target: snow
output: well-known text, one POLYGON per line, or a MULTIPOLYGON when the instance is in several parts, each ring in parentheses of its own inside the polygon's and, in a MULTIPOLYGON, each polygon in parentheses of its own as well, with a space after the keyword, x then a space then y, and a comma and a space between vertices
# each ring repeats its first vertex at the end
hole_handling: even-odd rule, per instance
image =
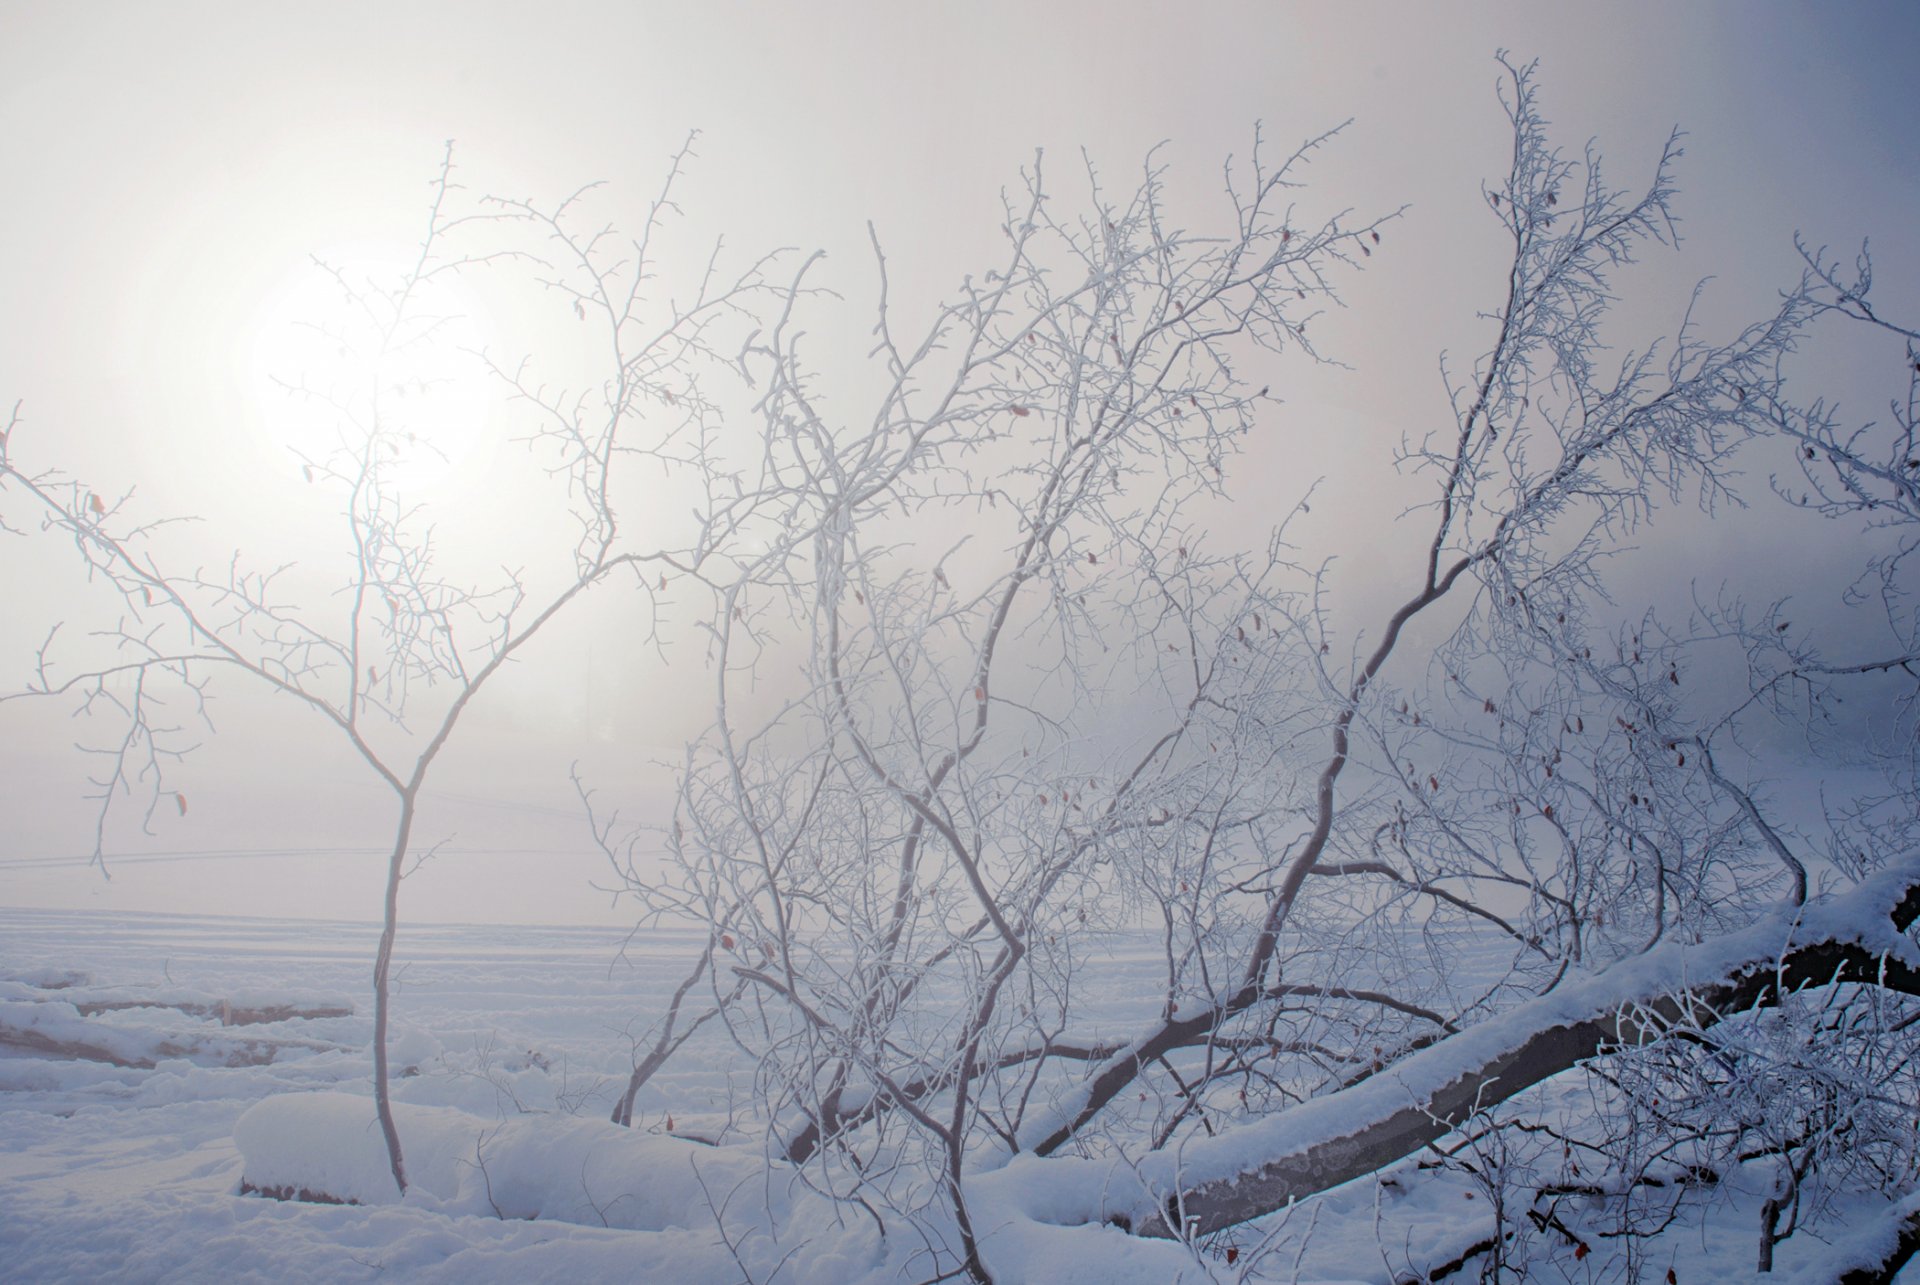
MULTIPOLYGON (((1898 1243, 1904 1229, 1920 1223, 1920 1190, 1871 1217, 1865 1218, 1837 1239, 1822 1262, 1810 1265, 1792 1277, 1784 1278, 1793 1285, 1824 1285, 1843 1272, 1860 1268, 1870 1268, 1882 1262, 1898 1243)), ((1905 1282, 1920 1277, 1920 1271, 1911 1265, 1897 1278, 1905 1282)))
MULTIPOLYGON (((0 1046, 0 1276, 10 1280, 460 1281, 635 1280, 691 1285, 748 1280, 796 1285, 885 1285, 935 1276, 929 1244, 954 1237, 933 1190, 920 1225, 891 1217, 885 1236, 865 1210, 830 1200, 783 1166, 769 1164, 745 1107, 752 1073, 721 1035, 693 1044, 640 1097, 633 1130, 605 1119, 631 1064, 632 1042, 656 1014, 697 942, 668 934, 634 941, 620 963, 621 933, 598 929, 456 926, 402 929, 396 1031, 396 1112, 413 1187, 402 1200, 393 1186, 370 1098, 366 982, 376 930, 366 925, 0 910, 0 1020, 58 1041, 109 1050, 133 1066, 0 1046), (216 1002, 244 999, 334 1015, 223 1027, 216 1002), (242 1194, 243 1186, 304 1188, 357 1204, 289 1202, 242 1194), (271 1040, 273 1060, 230 1063, 226 1055, 254 1040, 271 1040), (82 1012, 88 1003, 138 997, 142 1006, 82 1012)), ((1088 1206, 1130 1209, 1167 1164, 1021 1157, 969 1180, 969 1207, 998 1281, 1135 1285, 1239 1281, 1382 1282, 1448 1262, 1491 1231, 1491 1209, 1469 1177, 1408 1162, 1345 1184, 1277 1215, 1188 1246, 1139 1238, 1085 1217, 1088 1206)), ((1729 1184, 1710 1218, 1689 1217, 1645 1248, 1653 1280, 1672 1264, 1680 1281, 1744 1278, 1752 1261, 1760 1192, 1729 1184)), ((1914 1208, 1860 1199, 1843 1220, 1780 1245, 1781 1278, 1811 1283, 1830 1256, 1869 1249, 1914 1208)), ((1352 1126, 1324 1108, 1290 1114, 1184 1150, 1183 1163, 1213 1168, 1249 1162, 1264 1147, 1352 1126)), ((1376 1080, 1387 1095, 1458 1070, 1464 1054, 1439 1048, 1376 1080)), ((1799 932, 1834 927, 1817 916, 1851 915, 1862 937, 1898 950, 1874 924, 1862 898, 1805 912, 1799 932)), ((1121 1021, 1139 1005, 1121 951, 1095 1009, 1121 1021)), ((1583 987, 1630 987, 1661 965, 1649 960, 1540 1002, 1580 1008, 1583 987)), ((1699 964, 1715 966, 1791 931, 1786 914, 1699 964)), ((1489 1022, 1485 1040, 1498 1044, 1512 1017, 1489 1022)), ((1550 1279, 1577 1272, 1564 1254, 1550 1279)))

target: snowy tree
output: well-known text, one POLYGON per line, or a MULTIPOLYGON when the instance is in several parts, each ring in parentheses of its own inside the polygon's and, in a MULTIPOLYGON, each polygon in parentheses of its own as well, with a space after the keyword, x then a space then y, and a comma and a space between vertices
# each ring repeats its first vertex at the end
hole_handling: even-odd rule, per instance
POLYGON ((341 360, 323 383, 289 385, 287 392, 317 406, 326 434, 299 462, 306 482, 340 497, 338 580, 315 587, 293 561, 261 570, 235 554, 225 570, 193 568, 164 538, 173 522, 145 517, 131 494, 109 498, 60 470, 26 463, 41 447, 17 404, 0 442, 1 529, 69 542, 89 582, 116 602, 117 622, 70 649, 52 624, 27 687, 0 700, 75 698, 111 730, 88 749, 104 767, 91 780, 97 820, 93 860, 105 876, 108 816, 130 806, 149 824, 158 808, 189 809, 167 772, 212 725, 206 701, 215 683, 239 680, 283 697, 342 740, 393 798, 394 816, 374 985, 374 1093, 397 1187, 408 1182, 391 1108, 387 1054, 392 964, 403 878, 434 852, 413 835, 421 793, 470 704, 562 614, 591 589, 618 575, 646 598, 673 573, 698 567, 750 505, 714 485, 704 444, 715 416, 702 382, 725 365, 721 334, 768 293, 764 259, 726 276, 717 255, 706 278, 674 305, 661 307, 645 295, 684 151, 633 240, 584 224, 580 192, 550 208, 503 198, 463 205, 448 144, 415 261, 393 277, 367 277, 324 263, 340 292, 342 321, 317 327, 341 360), (413 357, 440 344, 450 319, 433 291, 445 279, 488 270, 513 272, 592 333, 585 387, 545 383, 538 363, 479 358, 515 403, 532 411, 529 472, 553 479, 549 509, 573 538, 548 549, 545 564, 471 584, 448 575, 434 522, 445 515, 416 500, 417 464, 440 447, 416 428, 421 395, 434 391, 413 357), (648 467, 684 477, 693 517, 680 532, 630 519, 648 467))
MULTIPOLYGON (((971 1277, 992 1277, 973 1203, 1036 1182, 1053 1192, 1051 1221, 1106 1222, 1194 1243, 1450 1139, 1534 1127, 1498 1105, 1571 1071, 1614 1085, 1591 1138, 1569 1132, 1551 1158, 1597 1148, 1630 1232, 1645 1215, 1627 1158, 1656 1125, 1626 1129, 1651 1057, 1709 1050, 1687 1073, 1697 1111, 1663 1110, 1657 1127, 1696 1150, 1699 1172, 1780 1156, 1784 1203, 1815 1169, 1838 1180, 1831 1139, 1842 1118, 1887 1155, 1847 1176, 1897 1194, 1916 1177, 1899 1122, 1914 1089, 1901 1035, 1919 974, 1908 930, 1920 908, 1907 834, 1876 813, 1870 842, 1791 843, 1759 787, 1761 720, 1825 718, 1851 679, 1913 673, 1911 621, 1881 649, 1829 660, 1779 613, 1718 604, 1678 623, 1610 601, 1606 561, 1666 503, 1739 504, 1736 462, 1796 442, 1836 523, 1912 516, 1866 488, 1910 491, 1911 420, 1850 436, 1791 398, 1784 363, 1826 310, 1875 318, 1817 257, 1771 315, 1718 339, 1687 322, 1665 340, 1613 356, 1602 347, 1616 272, 1671 239, 1675 141, 1641 191, 1613 187, 1594 153, 1568 159, 1549 142, 1530 67, 1506 66, 1513 164, 1484 200, 1511 252, 1489 350, 1450 383, 1443 426, 1411 434, 1393 464, 1429 481, 1411 564, 1367 571, 1405 589, 1382 618, 1343 638, 1334 623, 1335 577, 1295 561, 1285 512, 1264 549, 1219 548, 1204 520, 1248 434, 1265 430, 1272 355, 1314 355, 1307 324, 1392 230, 1384 219, 1305 221, 1290 200, 1302 153, 1229 171, 1227 220, 1211 235, 1176 227, 1159 165, 1118 200, 1089 172, 1090 206, 1064 214, 1036 164, 1006 208, 1004 260, 972 277, 923 331, 903 332, 883 293, 874 334, 884 385, 858 414, 817 393, 797 321, 770 328, 753 350, 771 496, 763 551, 711 580, 716 726, 689 750, 666 879, 636 860, 621 866, 648 912, 705 926, 708 1003, 754 1060, 774 1147, 844 1199, 915 1210, 938 1188, 971 1277), (1150 925, 1163 948, 1154 1019, 1128 1032, 1090 1021, 1081 979, 1099 959, 1103 927, 1150 925), (1782 1103, 1822 1085, 1769 1148, 1746 1116, 1725 1129, 1730 1094, 1782 1103), (1847 1031, 1843 1072, 1756 1051, 1837 1024, 1847 1031), (1744 662, 1751 683, 1729 703, 1705 675, 1744 662), (1506 963, 1469 981, 1459 961, 1498 944, 1506 963), (1869 1086, 1889 1084, 1901 1105, 1865 1108, 1869 1086)), ((1534 1234, 1588 1249, 1590 1234, 1541 1209, 1565 1174, 1537 1164, 1486 1251, 1534 1234)), ((1911 827, 1911 719, 1880 758, 1911 827)), ((1898 598, 1911 538, 1870 566, 1898 598)), ((1761 1233, 1764 1260, 1784 1227, 1779 1203, 1761 1233)))

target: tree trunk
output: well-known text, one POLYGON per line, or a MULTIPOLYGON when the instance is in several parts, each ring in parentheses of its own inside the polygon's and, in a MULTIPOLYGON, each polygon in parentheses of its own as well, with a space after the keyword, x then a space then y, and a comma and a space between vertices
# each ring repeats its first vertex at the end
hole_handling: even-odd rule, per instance
POLYGON ((1920 952, 1902 935, 1920 915, 1920 859, 1908 859, 1829 902, 1778 911, 1745 930, 1688 948, 1671 942, 1436 1043, 1351 1087, 1173 1152, 1155 1153, 1138 1166, 1138 1184, 1118 1179, 1111 1162, 1057 1159, 1041 1162, 1064 1183, 1075 1170, 1084 1173, 1088 1220, 1124 1221, 1142 1235, 1169 1236, 1185 1221, 1189 1234, 1214 1232, 1283 1208, 1290 1202, 1378 1170, 1451 1131, 1476 1111, 1505 1100, 1610 1048, 1657 1040, 1670 1024, 1684 1019, 1707 1025, 1729 1014, 1776 1002, 1781 991, 1851 980, 1920 995, 1920 952))
POLYGON ((401 1143, 392 1111, 389 1089, 388 1035, 390 1008, 390 966, 397 930, 398 896, 415 808, 415 794, 410 789, 401 794, 401 807, 386 879, 383 924, 374 971, 375 1002, 373 1044, 375 1110, 388 1152, 390 1168, 398 1190, 404 1195, 408 1186, 401 1143))

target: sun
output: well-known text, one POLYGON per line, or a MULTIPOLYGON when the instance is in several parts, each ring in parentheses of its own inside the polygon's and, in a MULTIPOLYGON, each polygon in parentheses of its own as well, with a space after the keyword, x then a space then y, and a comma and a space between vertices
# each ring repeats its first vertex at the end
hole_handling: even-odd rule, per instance
POLYGON ((330 475, 353 477, 371 461, 383 488, 404 499, 417 499, 456 484, 487 440, 486 424, 497 399, 496 383, 482 360, 490 332, 484 300, 450 274, 424 276, 416 271, 417 253, 397 244, 340 246, 290 265, 261 295, 245 339, 249 391, 265 433, 311 481, 330 475))

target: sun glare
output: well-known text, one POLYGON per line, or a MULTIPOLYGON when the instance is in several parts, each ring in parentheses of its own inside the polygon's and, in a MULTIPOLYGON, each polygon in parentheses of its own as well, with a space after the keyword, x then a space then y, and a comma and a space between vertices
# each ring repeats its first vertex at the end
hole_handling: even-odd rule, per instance
POLYGON ((486 439, 485 426, 495 389, 477 354, 487 346, 484 304, 474 293, 446 277, 418 282, 402 296, 413 258, 400 247, 358 247, 301 261, 264 292, 245 337, 250 391, 268 438, 288 451, 290 462, 314 480, 330 471, 351 473, 373 431, 386 440, 378 455, 382 481, 396 494, 409 499, 456 484, 486 439))

